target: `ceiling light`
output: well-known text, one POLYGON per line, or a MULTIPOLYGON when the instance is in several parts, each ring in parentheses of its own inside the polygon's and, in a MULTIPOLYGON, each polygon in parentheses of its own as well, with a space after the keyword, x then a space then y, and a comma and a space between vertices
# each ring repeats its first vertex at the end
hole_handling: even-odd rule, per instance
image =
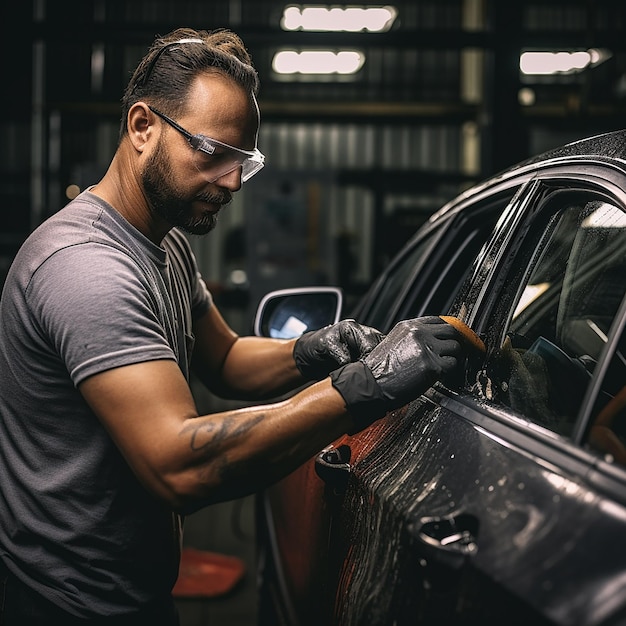
POLYGON ((564 51, 554 52, 548 52, 530 51, 522 53, 520 57, 520 70, 527 75, 539 75, 572 74, 581 72, 588 67, 595 66, 611 57, 611 53, 605 50, 593 49, 585 51, 568 52, 564 51))
POLYGON ((397 9, 392 6, 371 6, 364 8, 351 6, 345 7, 326 7, 318 5, 290 5, 285 7, 280 25, 284 30, 323 31, 340 31, 357 32, 361 31, 380 32, 389 30, 397 15, 397 9))
POLYGON ((354 50, 344 50, 337 52, 326 50, 307 50, 298 52, 294 50, 282 50, 275 54, 272 65, 275 72, 279 74, 354 74, 361 68, 364 62, 364 56, 361 52, 354 50))

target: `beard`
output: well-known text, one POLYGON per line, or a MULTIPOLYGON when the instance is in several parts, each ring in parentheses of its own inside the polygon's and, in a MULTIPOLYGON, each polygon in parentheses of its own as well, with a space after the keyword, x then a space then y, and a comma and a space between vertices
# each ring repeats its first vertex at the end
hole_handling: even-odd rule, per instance
POLYGON ((225 205, 231 201, 231 194, 227 191, 220 193, 204 193, 190 197, 175 182, 171 166, 166 157, 162 140, 159 140, 158 145, 145 165, 141 177, 144 190, 151 211, 165 220, 174 227, 177 227, 190 234, 205 235, 216 227, 218 217, 217 212, 204 211, 201 215, 195 216, 193 210, 193 202, 201 202, 211 204, 225 205))

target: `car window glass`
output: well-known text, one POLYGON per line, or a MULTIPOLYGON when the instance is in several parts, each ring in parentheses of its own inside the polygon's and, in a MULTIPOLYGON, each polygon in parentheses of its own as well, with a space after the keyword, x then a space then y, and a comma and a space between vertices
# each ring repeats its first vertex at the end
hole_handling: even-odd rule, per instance
POLYGON ((437 315, 448 312, 461 285, 465 280, 472 267, 473 262, 490 234, 500 213, 500 210, 481 214, 482 220, 462 220, 462 224, 457 225, 444 246, 440 246, 433 256, 429 272, 429 284, 419 284, 411 292, 394 322, 423 315, 437 315))
POLYGON ((391 308, 407 285, 410 278, 421 258, 430 248, 434 240, 439 234, 441 229, 437 228, 430 233, 415 245, 404 257, 401 261, 394 266, 380 286, 380 291, 376 294, 376 298, 366 316, 367 324, 375 328, 386 329, 388 315, 391 308))
POLYGON ((424 315, 436 315, 448 313, 479 252, 491 235, 496 223, 515 194, 517 187, 507 189, 483 201, 466 207, 456 215, 442 238, 431 252, 427 264, 416 278, 392 323, 424 315))
POLYGON ((486 397, 511 408, 525 417, 564 436, 571 436, 581 404, 597 363, 605 346, 609 330, 619 308, 626 286, 626 217, 621 209, 602 200, 588 200, 564 203, 551 213, 547 222, 538 220, 540 227, 529 231, 512 265, 515 280, 519 281, 503 344, 488 358, 484 372, 485 377, 477 387, 486 397))

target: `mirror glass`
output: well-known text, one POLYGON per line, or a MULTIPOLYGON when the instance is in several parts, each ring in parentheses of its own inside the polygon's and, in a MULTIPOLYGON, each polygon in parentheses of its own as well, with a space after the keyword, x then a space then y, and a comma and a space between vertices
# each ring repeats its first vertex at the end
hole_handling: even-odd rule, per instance
POLYGON ((334 288, 318 289, 314 290, 285 290, 267 295, 260 304, 255 322, 255 335, 269 337, 287 339, 297 337, 308 331, 315 330, 336 322, 339 318, 342 304, 342 299, 340 290, 334 288))

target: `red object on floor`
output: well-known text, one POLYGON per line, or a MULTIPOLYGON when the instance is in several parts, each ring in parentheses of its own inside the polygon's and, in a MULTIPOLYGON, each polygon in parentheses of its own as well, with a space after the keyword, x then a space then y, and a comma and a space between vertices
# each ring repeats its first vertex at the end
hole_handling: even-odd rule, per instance
POLYGON ((244 576, 246 568, 245 563, 239 558, 191 548, 183 548, 182 552, 178 579, 172 591, 174 598, 195 598, 220 596, 230 591, 244 576))

